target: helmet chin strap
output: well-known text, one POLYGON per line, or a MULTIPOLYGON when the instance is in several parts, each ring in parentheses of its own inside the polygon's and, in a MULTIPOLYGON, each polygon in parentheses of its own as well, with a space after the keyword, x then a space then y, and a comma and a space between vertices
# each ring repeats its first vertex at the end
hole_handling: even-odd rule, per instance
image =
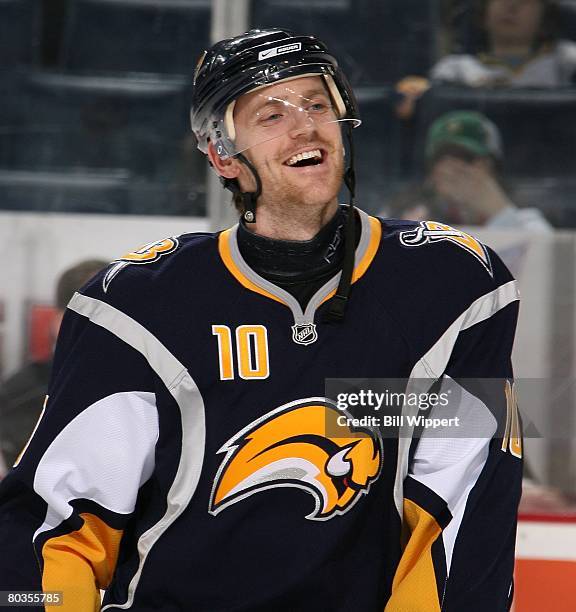
POLYGON ((340 280, 337 288, 336 293, 330 302, 330 308, 326 314, 325 319, 326 322, 341 322, 344 318, 347 304, 351 288, 355 259, 356 236, 355 225, 356 223, 354 207, 355 203, 355 187, 356 181, 354 165, 354 150, 351 124, 347 122, 345 128, 345 133, 348 144, 349 152, 349 163, 344 174, 344 182, 349 192, 348 214, 345 229, 345 249, 340 280))
POLYGON ((234 194, 240 196, 242 200, 243 212, 242 217, 246 223, 254 223, 256 220, 256 207, 257 201, 262 191, 262 185, 261 180, 257 171, 253 164, 241 153, 235 155, 240 161, 246 165, 253 175, 256 185, 256 190, 253 192, 243 192, 241 189, 237 179, 229 179, 224 177, 220 177, 223 186, 234 194))

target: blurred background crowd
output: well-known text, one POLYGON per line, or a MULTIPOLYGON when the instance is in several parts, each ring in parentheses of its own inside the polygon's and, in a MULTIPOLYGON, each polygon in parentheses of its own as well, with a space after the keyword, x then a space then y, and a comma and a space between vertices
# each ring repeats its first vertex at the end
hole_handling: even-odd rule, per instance
MULTIPOLYGON (((371 212, 382 211, 393 198, 391 212, 400 215, 405 188, 422 179, 426 188, 435 183, 424 179, 431 163, 425 147, 428 128, 437 117, 454 110, 478 111, 494 122, 504 146, 498 152, 499 172, 508 180, 509 199, 516 206, 537 209, 553 227, 576 227, 576 211, 573 201, 576 161, 576 1, 570 0, 240 0, 246 8, 248 27, 278 26, 317 33, 332 48, 357 91, 365 125, 357 133, 362 207, 371 212)), ((206 215, 206 168, 189 132, 187 115, 193 69, 201 52, 210 44, 212 0, 1 0, 0 5, 0 209, 129 214, 206 215)), ((431 189, 436 209, 450 216, 451 208, 431 189)))
MULTIPOLYGON (((532 390, 522 400, 527 408, 529 481, 523 503, 526 511, 569 512, 576 497, 576 264, 576 0, 238 0, 227 5, 244 13, 235 34, 250 27, 282 27, 320 36, 334 52, 357 92, 363 124, 355 133, 359 206, 373 214, 469 226, 498 251, 520 281, 524 300, 515 352, 517 376, 532 390), (545 408, 548 422, 538 422, 545 408)), ((0 259, 0 435, 0 463, 10 464, 25 442, 42 407, 54 333, 67 299, 97 268, 139 244, 173 233, 220 227, 209 202, 212 178, 189 130, 188 112, 194 67, 216 28, 218 0, 0 0, 0 259)))

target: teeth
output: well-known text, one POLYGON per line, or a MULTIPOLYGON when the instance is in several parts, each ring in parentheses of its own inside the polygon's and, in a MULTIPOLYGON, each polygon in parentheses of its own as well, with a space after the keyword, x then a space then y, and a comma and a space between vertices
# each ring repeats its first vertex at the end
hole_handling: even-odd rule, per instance
POLYGON ((290 166, 294 165, 300 161, 316 157, 321 159, 322 155, 320 150, 317 149, 312 151, 308 151, 294 155, 293 157, 288 160, 287 164, 290 166))

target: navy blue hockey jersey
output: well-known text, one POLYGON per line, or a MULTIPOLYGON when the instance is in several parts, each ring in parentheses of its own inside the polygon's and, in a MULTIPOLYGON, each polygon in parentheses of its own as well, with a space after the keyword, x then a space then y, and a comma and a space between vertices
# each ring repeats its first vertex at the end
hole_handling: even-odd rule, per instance
POLYGON ((100 609, 100 588, 106 591, 101 610, 228 612, 237 611, 494 612, 508 610, 512 577, 516 513, 521 481, 521 452, 510 360, 518 306, 517 286, 496 255, 469 235, 441 224, 383 221, 358 211, 362 229, 356 252, 353 284, 344 323, 327 323, 324 317, 339 280, 339 274, 319 289, 303 310, 291 294, 260 277, 242 260, 234 228, 217 234, 189 234, 158 241, 115 261, 71 300, 59 338, 52 380, 44 410, 29 443, 0 488, 0 590, 39 589, 63 592, 61 611, 86 612, 100 609), (447 412, 475 422, 482 434, 458 437, 413 435, 409 426, 388 437, 377 428, 351 425, 325 391, 325 380, 343 378, 445 381, 502 379, 500 408, 471 388, 463 388, 447 412))

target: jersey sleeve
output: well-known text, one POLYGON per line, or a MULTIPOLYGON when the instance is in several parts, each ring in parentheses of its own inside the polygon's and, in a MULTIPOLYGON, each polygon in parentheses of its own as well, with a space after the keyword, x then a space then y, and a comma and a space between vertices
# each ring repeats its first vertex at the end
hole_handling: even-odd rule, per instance
POLYGON ((156 381, 144 355, 125 341, 84 315, 69 309, 65 315, 57 345, 52 378, 42 414, 28 443, 0 487, 0 590, 41 590, 62 592, 61 612, 86 612, 100 609, 100 590, 107 587, 113 574, 124 529, 133 513, 141 487, 149 480, 155 469, 155 446, 158 436, 158 417, 155 398, 156 381))
MULTIPOLYGON (((511 354, 519 304, 513 281, 509 280, 475 302, 457 324, 459 328, 453 343, 446 340, 446 345, 440 352, 448 353, 446 364, 435 386, 440 403, 428 409, 424 416, 437 424, 416 428, 411 442, 407 473, 403 482, 403 552, 394 578, 391 598, 385 608, 387 612, 459 612, 508 611, 511 604, 517 509, 521 491, 522 465, 522 440, 512 373, 511 354)), ((427 365, 430 374, 435 374, 433 357, 427 365)))

